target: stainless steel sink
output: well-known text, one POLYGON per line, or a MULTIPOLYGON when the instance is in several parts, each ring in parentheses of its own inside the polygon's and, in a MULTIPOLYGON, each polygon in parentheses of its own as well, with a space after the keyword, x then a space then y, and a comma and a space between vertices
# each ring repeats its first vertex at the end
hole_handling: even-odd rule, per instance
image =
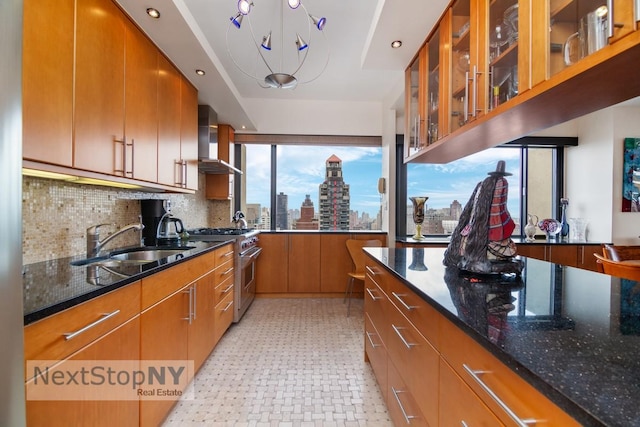
POLYGON ((145 264, 163 259, 180 254, 188 250, 195 248, 195 246, 183 246, 179 247, 142 247, 130 249, 113 251, 109 255, 100 257, 90 258, 72 261, 70 265, 79 266, 89 266, 93 265, 116 268, 120 266, 145 264))
POLYGON ((113 254, 109 256, 110 260, 145 263, 154 261, 185 252, 188 248, 181 247, 183 248, 169 249, 142 249, 113 254))

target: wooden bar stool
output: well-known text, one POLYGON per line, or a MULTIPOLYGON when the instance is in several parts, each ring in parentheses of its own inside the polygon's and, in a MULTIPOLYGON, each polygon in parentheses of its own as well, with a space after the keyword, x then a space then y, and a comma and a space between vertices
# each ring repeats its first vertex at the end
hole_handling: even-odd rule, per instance
POLYGON ((348 281, 345 293, 344 301, 348 299, 348 304, 347 317, 350 313, 350 308, 351 298, 353 291, 354 281, 357 280, 364 282, 365 278, 365 256, 363 250, 364 247, 382 247, 382 242, 378 240, 364 240, 350 239, 346 241, 346 245, 354 265, 353 271, 348 273, 348 281))

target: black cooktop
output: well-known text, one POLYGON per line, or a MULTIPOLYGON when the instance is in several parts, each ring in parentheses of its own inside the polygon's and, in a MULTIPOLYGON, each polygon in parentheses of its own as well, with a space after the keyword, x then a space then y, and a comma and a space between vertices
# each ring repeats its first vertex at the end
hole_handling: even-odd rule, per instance
POLYGON ((253 229, 245 228, 246 229, 226 228, 196 228, 198 229, 187 230, 188 233, 195 236, 200 235, 242 235, 253 231, 253 229))

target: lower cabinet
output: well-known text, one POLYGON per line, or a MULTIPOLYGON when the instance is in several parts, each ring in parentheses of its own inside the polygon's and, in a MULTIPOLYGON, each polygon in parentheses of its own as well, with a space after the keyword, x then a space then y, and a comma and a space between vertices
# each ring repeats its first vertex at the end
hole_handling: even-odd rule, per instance
POLYGON ((557 264, 586 269, 593 271, 599 271, 597 266, 596 259, 593 255, 594 252, 601 253, 600 244, 567 244, 521 243, 517 245, 517 254, 523 256, 551 262, 557 264))
POLYGON ((368 259, 366 269, 364 310, 365 314, 365 359, 370 363, 387 405, 390 416, 396 426, 480 426, 525 425, 530 420, 544 420, 544 426, 579 426, 577 422, 441 314, 421 297, 393 276, 375 261, 368 259))
MULTIPOLYGON (((234 273, 233 246, 229 244, 91 300, 29 325, 25 327, 25 379, 27 388, 34 375, 28 369, 34 365, 41 369, 48 367, 63 367, 67 361, 84 360, 114 360, 141 361, 193 361, 193 369, 186 373, 189 383, 233 321, 234 273)), ((29 426, 156 426, 161 424, 180 396, 163 400, 141 399, 113 401, 106 400, 62 401, 30 400, 27 394, 27 418, 29 426)))
MULTIPOLYGON (((44 426, 48 427, 89 426, 101 427, 120 426, 138 426, 139 412, 139 404, 137 400, 116 401, 98 400, 73 401, 69 400, 31 400, 27 397, 26 406, 27 426, 32 427, 44 426)), ((78 351, 56 367, 64 371, 66 361, 130 360, 138 360, 140 356, 139 348, 140 326, 140 316, 135 316, 78 351)))

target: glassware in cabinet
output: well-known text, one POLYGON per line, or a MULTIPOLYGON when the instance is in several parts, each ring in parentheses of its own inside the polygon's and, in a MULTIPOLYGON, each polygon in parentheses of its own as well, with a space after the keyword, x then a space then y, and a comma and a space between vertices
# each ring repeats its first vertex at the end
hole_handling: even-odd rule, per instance
POLYGON ((451 19, 450 23, 451 35, 451 78, 450 82, 451 90, 451 97, 449 101, 450 113, 450 129, 452 132, 464 125, 467 121, 469 112, 468 96, 469 88, 469 78, 471 59, 470 26, 471 22, 470 11, 470 4, 469 0, 458 0, 451 6, 451 19))
POLYGON ((488 105, 490 111, 519 94, 518 64, 519 60, 519 37, 520 33, 519 22, 520 11, 518 0, 490 0, 488 7, 488 36, 489 84, 487 85, 488 105))
POLYGON ((440 29, 439 26, 434 32, 426 45, 427 51, 428 84, 427 95, 427 119, 426 140, 428 145, 438 140, 439 136, 440 92, 440 29))
POLYGON ((427 66, 426 47, 423 47, 409 67, 405 70, 406 114, 406 130, 404 144, 404 157, 406 158, 415 154, 426 145, 426 84, 427 66))

